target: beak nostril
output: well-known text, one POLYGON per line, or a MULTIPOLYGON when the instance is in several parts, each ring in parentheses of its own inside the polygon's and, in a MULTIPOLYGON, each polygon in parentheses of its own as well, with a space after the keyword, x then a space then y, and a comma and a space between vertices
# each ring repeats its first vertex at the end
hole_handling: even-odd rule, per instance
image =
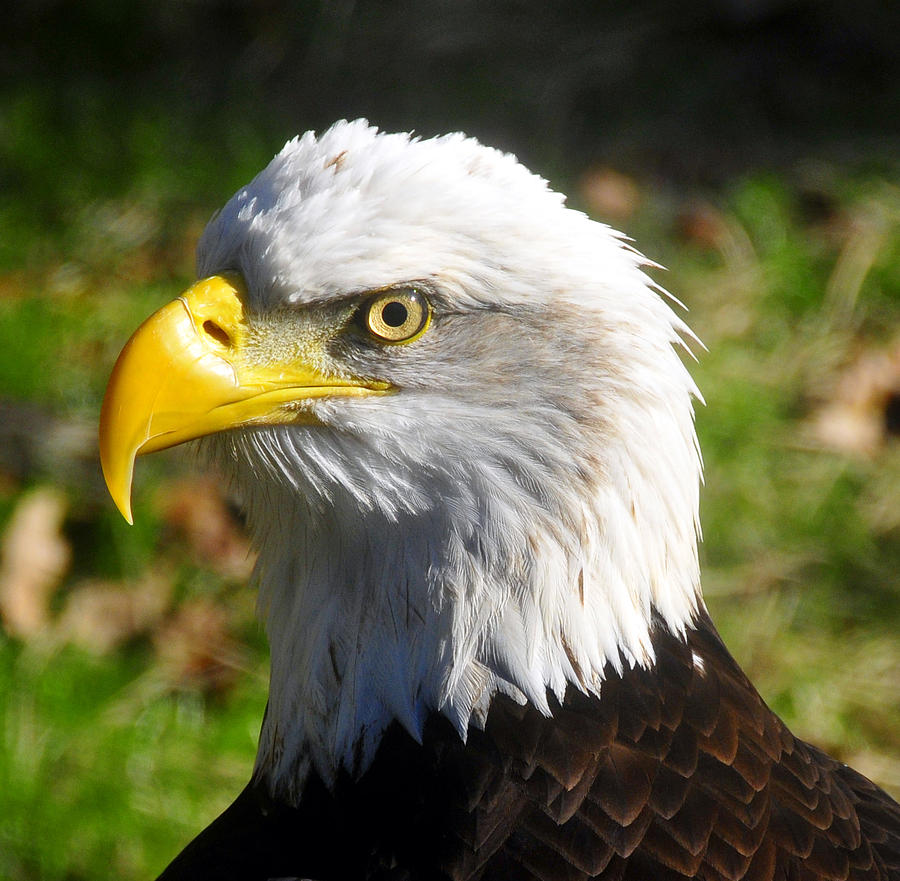
POLYGON ((231 340, 229 335, 225 330, 212 320, 205 320, 202 326, 204 332, 210 337, 223 346, 230 346, 231 340))

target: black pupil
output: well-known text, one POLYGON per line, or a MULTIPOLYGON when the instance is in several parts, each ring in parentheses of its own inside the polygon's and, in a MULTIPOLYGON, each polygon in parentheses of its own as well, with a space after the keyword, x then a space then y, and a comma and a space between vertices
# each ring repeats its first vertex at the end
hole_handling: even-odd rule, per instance
POLYGON ((396 328, 404 325, 408 319, 409 315, 408 310, 403 304, 397 301, 391 301, 384 306, 382 312, 382 319, 386 325, 396 328))

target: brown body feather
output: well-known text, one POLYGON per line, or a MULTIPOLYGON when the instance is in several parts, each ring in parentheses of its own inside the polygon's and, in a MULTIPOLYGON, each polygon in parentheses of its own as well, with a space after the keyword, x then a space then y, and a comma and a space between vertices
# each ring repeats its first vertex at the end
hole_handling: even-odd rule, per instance
POLYGON ((175 860, 162 879, 261 879, 278 878, 502 881, 678 881, 689 877, 709 881, 873 881, 900 878, 900 806, 866 778, 794 737, 757 694, 704 615, 683 640, 658 627, 654 637, 655 666, 609 672, 599 699, 571 690, 549 718, 505 698, 495 698, 484 731, 472 729, 465 745, 447 721, 435 714, 420 746, 395 726, 385 737, 373 765, 358 781, 343 777, 332 792, 313 778, 296 809, 277 804, 251 783, 232 806, 175 860))

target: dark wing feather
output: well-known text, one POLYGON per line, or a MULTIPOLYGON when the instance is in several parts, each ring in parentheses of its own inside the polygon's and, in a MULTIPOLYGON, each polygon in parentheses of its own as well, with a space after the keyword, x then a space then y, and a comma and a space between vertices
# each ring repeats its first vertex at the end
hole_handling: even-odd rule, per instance
POLYGON ((445 720, 435 715, 420 746, 396 727, 387 734, 372 766, 360 780, 341 779, 333 793, 312 779, 298 808, 273 803, 252 786, 174 862, 163 879, 257 879, 282 878, 487 881, 683 881, 688 878, 722 881, 900 881, 900 806, 865 778, 794 737, 767 707, 724 647, 705 614, 683 640, 659 627, 654 638, 656 663, 651 669, 608 670, 599 699, 571 690, 550 719, 505 698, 495 699, 484 730, 472 730, 465 745, 445 720))

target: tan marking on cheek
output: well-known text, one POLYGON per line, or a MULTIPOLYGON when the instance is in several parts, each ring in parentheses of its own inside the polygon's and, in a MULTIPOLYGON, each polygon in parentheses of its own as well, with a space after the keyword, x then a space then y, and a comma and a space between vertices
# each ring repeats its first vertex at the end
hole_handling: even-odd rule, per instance
POLYGON ((326 169, 333 166, 336 172, 340 171, 343 165, 348 152, 347 150, 343 150, 327 161, 324 167, 326 169))

